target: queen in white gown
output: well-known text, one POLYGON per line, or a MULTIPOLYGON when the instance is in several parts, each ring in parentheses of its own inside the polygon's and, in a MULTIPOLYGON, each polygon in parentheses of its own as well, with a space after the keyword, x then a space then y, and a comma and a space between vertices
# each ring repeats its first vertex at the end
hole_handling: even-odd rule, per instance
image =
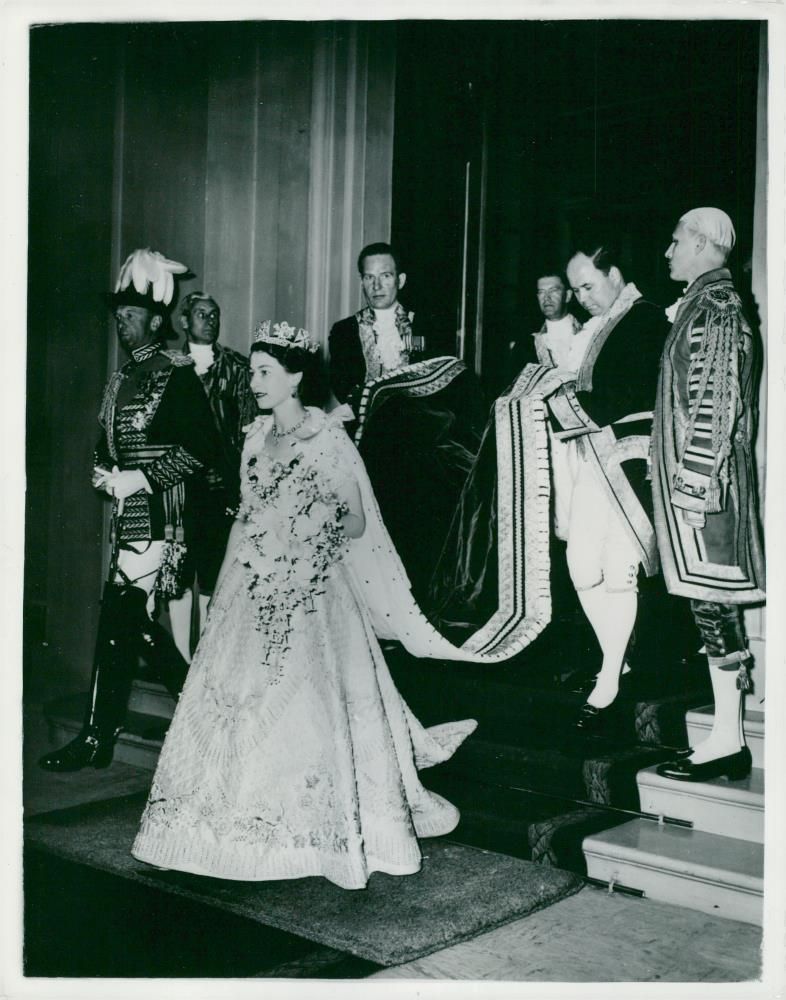
MULTIPOLYGON (((400 619, 399 634, 429 628, 410 607, 402 612, 390 587, 394 577, 400 592, 403 571, 383 530, 362 463, 338 416, 302 405, 299 395, 315 357, 308 334, 285 325, 262 324, 251 352, 252 387, 261 408, 272 410, 272 416, 259 416, 248 429, 242 459, 242 500, 205 628, 167 735, 132 852, 140 860, 159 866, 227 879, 266 880, 322 875, 343 888, 363 888, 374 870, 403 876, 420 870, 418 838, 449 834, 459 822, 456 808, 421 784, 416 770, 447 759, 477 724, 471 720, 424 729, 408 709, 392 681, 377 639, 389 614, 400 619)), ((433 656, 444 653, 435 635, 433 656)))

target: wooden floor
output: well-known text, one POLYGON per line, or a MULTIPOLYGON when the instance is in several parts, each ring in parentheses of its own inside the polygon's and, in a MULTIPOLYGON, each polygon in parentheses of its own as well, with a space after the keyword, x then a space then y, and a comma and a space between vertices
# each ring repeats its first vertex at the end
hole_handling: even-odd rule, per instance
MULTIPOLYGON (((760 972, 760 928, 589 886, 579 893, 548 908, 473 939, 401 967, 384 970, 363 981, 365 993, 347 982, 346 996, 365 996, 372 992, 388 997, 390 987, 398 995, 434 996, 423 980, 454 981, 486 981, 486 986, 470 993, 477 1000, 489 1000, 497 992, 490 983, 499 982, 502 995, 511 996, 502 983, 593 983, 616 982, 645 983, 740 983, 757 979, 760 972), (419 980, 424 991, 415 988, 419 980)), ((36 708, 26 715, 25 780, 24 796, 27 815, 102 798, 128 794, 148 786, 151 773, 117 762, 106 770, 67 775, 48 774, 35 766, 36 757, 48 747, 47 732, 36 708)), ((298 996, 323 995, 316 982, 311 993, 304 982, 298 996)), ((722 995, 738 1000, 744 993, 728 992, 728 986, 722 995)), ((342 996, 333 983, 331 996, 342 996)), ((455 995, 451 987, 445 995, 455 995)))
POLYGON ((632 896, 587 886, 580 892, 544 910, 453 947, 411 963, 373 974, 375 979, 431 979, 585 983, 592 982, 732 982, 758 979, 760 972, 759 948, 761 935, 760 928, 632 896))

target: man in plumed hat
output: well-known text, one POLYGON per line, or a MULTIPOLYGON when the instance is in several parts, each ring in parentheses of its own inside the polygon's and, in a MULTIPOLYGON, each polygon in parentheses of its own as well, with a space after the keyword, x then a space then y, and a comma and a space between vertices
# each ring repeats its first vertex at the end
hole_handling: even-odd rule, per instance
POLYGON ((711 206, 688 211, 677 223, 666 253, 672 280, 688 283, 683 295, 666 313, 673 325, 664 347, 652 433, 652 481, 658 549, 668 592, 688 598, 707 656, 714 697, 714 721, 709 737, 680 759, 658 766, 659 774, 676 780, 702 781, 721 776, 743 779, 751 770, 751 756, 743 738, 742 711, 750 658, 743 629, 742 606, 764 601, 764 563, 758 516, 753 456, 759 372, 758 349, 725 263, 736 239, 733 224, 726 213, 711 206))
POLYGON ((96 450, 93 486, 112 498, 112 560, 102 599, 87 709, 81 732, 68 745, 41 758, 40 765, 47 770, 64 772, 109 765, 124 720, 134 671, 141 655, 176 699, 188 667, 178 652, 170 634, 150 616, 157 594, 165 598, 175 596, 183 586, 178 574, 183 561, 188 489, 203 486, 206 470, 220 463, 220 449, 210 409, 191 358, 165 348, 164 331, 174 293, 174 276, 188 269, 148 248, 132 252, 123 266, 111 301, 119 340, 130 359, 109 378, 98 418, 102 431, 96 450))

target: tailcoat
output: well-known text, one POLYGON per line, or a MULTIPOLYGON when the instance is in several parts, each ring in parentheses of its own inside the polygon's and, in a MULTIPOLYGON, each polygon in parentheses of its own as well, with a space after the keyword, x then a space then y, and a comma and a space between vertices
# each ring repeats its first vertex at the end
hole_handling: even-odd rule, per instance
POLYGON ((559 428, 556 435, 563 440, 579 438, 582 458, 592 464, 631 541, 636 548, 646 576, 654 575, 658 567, 650 490, 647 481, 647 465, 652 419, 652 407, 658 375, 658 361, 669 328, 661 309, 639 296, 625 310, 613 316, 596 331, 586 350, 575 383, 568 383, 548 401, 551 413, 559 428))

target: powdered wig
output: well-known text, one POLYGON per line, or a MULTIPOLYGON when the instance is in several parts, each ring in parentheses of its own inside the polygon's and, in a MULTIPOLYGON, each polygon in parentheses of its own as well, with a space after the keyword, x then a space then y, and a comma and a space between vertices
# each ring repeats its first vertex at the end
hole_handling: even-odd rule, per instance
POLYGON ((734 247, 736 240, 736 233, 730 217, 722 210, 712 207, 700 207, 689 211, 682 216, 679 221, 686 229, 693 233, 703 235, 726 257, 734 247))
POLYGON ((220 310, 218 303, 215 298, 211 295, 202 291, 192 291, 183 298, 180 308, 181 315, 190 315, 193 308, 198 301, 211 301, 220 310))

